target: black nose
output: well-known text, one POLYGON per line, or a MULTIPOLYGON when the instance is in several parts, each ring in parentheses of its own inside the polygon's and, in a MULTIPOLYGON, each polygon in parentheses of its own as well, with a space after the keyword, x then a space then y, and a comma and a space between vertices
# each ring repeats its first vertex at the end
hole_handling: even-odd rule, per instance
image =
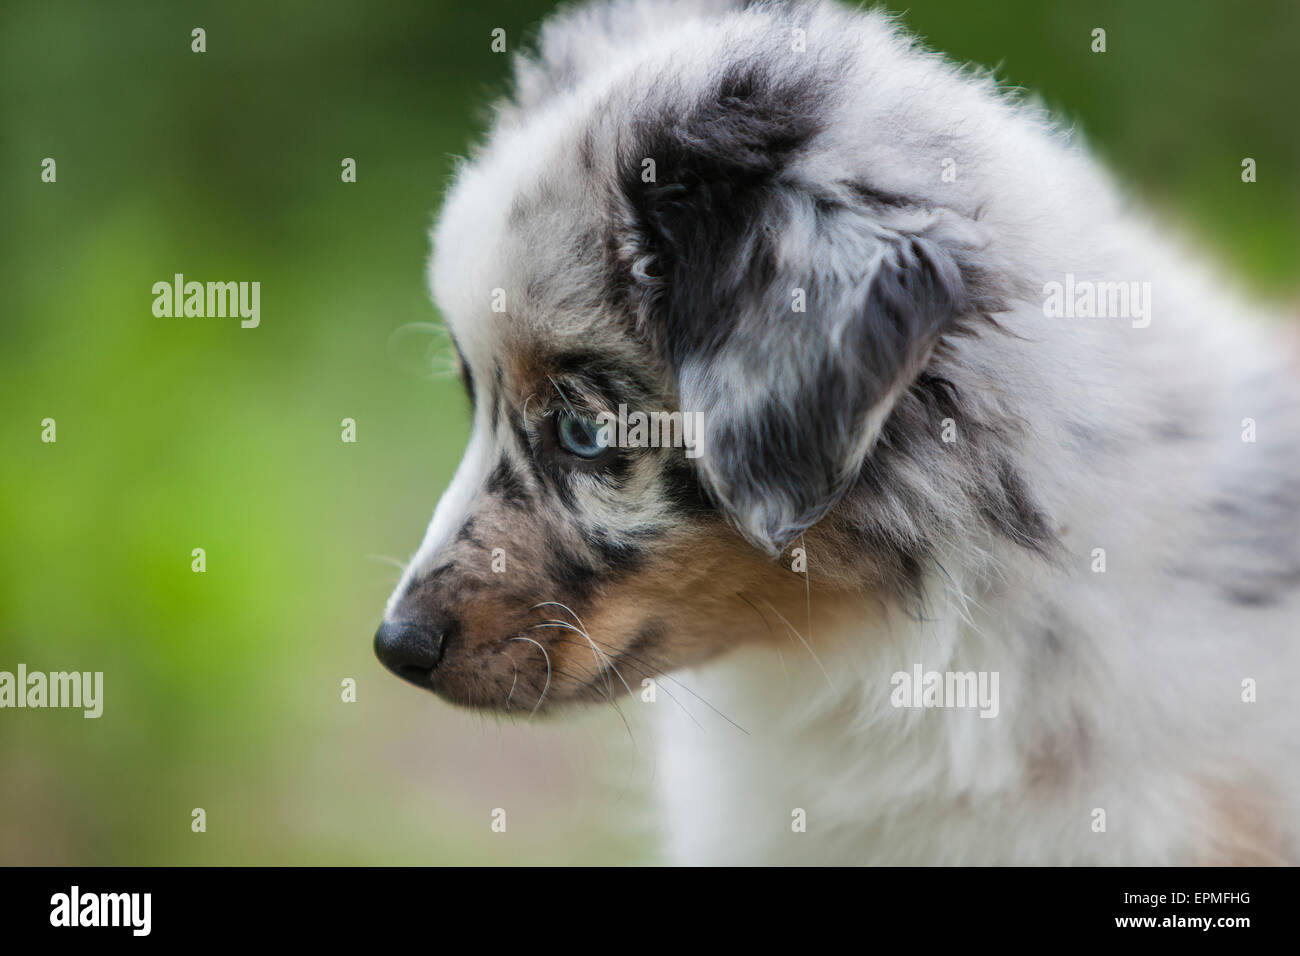
POLYGON ((447 635, 444 628, 410 622, 394 622, 384 621, 376 632, 374 642, 376 655, 385 667, 401 678, 427 689, 431 686, 432 675, 443 655, 447 635))

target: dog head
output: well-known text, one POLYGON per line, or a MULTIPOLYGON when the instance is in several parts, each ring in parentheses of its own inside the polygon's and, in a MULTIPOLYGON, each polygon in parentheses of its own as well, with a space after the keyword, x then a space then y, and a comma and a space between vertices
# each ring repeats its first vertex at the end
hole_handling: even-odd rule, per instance
MULTIPOLYGON (((459 704, 527 710, 600 697, 802 623, 813 561, 819 613, 833 614, 916 573, 917 521, 849 514, 845 497, 877 494, 904 441, 872 454, 888 422, 901 414, 939 442, 939 427, 916 392, 939 340, 997 306, 979 257, 982 240, 973 217, 933 201, 893 191, 907 164, 899 158, 882 186, 849 118, 873 115, 847 99, 863 86, 862 52, 840 36, 842 23, 770 11, 721 18, 709 29, 660 30, 617 66, 547 62, 547 42, 522 71, 520 96, 503 110, 488 144, 459 174, 435 233, 430 282, 454 343, 474 412, 469 448, 386 612, 375 647, 392 671, 459 704), (798 23, 808 31, 803 50, 789 42, 798 23)), ((889 31, 873 20, 882 55, 903 56, 889 31)))

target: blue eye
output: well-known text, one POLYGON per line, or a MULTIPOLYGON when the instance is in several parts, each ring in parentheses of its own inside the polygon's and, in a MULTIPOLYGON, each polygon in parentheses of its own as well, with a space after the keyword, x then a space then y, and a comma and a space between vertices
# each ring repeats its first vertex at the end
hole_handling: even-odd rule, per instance
POLYGON ((592 419, 578 417, 564 411, 558 416, 557 433, 559 442, 566 451, 585 459, 593 459, 601 455, 606 449, 599 439, 598 434, 600 427, 599 423, 592 419))

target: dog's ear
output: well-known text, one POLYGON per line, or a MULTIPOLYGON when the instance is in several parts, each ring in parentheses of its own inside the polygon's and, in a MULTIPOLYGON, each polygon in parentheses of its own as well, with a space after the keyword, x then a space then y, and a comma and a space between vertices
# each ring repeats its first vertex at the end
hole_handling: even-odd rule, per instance
POLYGON ((973 221, 844 181, 813 182, 805 159, 820 132, 817 117, 824 107, 815 85, 778 82, 751 71, 734 74, 685 118, 642 120, 639 139, 656 172, 652 182, 628 168, 621 183, 631 235, 625 247, 640 330, 661 349, 674 376, 682 411, 703 413, 702 480, 717 504, 754 545, 775 554, 829 511, 850 486, 898 396, 912 384, 943 332, 983 307, 974 266, 980 240, 973 221))

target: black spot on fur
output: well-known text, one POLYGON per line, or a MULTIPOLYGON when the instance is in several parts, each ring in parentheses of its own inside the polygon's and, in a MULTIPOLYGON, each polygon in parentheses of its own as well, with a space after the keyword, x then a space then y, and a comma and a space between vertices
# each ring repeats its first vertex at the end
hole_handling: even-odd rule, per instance
POLYGON ((857 199, 869 205, 897 208, 904 208, 914 203, 906 197, 900 194, 884 190, 866 183, 858 182, 853 182, 847 184, 857 199))
POLYGON ((944 419, 952 419, 954 423, 960 423, 964 417, 960 403, 960 395, 955 385, 948 379, 928 371, 919 375, 913 386, 913 391, 919 395, 933 414, 932 421, 941 427, 944 419))
POLYGON ((923 604, 925 599, 924 574, 927 559, 914 542, 908 541, 873 523, 859 520, 839 527, 846 533, 853 551, 870 554, 870 571, 877 586, 896 597, 918 605, 923 604))
POLYGON ((1048 553, 1056 542, 1055 536, 1044 517, 1037 508, 1022 480, 1009 461, 1001 459, 997 467, 997 488, 1001 495, 990 495, 981 503, 982 511, 996 528, 1017 544, 1044 554, 1048 553))
POLYGON ((487 488, 489 493, 498 497, 513 507, 525 508, 529 505, 530 499, 526 486, 510 460, 503 454, 489 477, 487 488))
POLYGON ((1166 442, 1178 442, 1191 440, 1197 437, 1195 432, 1184 422, 1174 417, 1172 417, 1154 426, 1153 431, 1158 440, 1166 442))
POLYGON ((643 566, 647 550, 627 540, 615 539, 599 529, 591 529, 583 528, 582 535, 584 542, 606 569, 610 573, 624 573, 634 571, 643 566))
POLYGON ((596 164, 596 154, 594 133, 589 128, 580 140, 580 163, 584 173, 589 175, 594 172, 596 164))
POLYGON ((579 602, 592 595, 600 580, 600 574, 592 564, 583 558, 560 548, 550 550, 546 559, 545 573, 556 594, 568 595, 579 602))
POLYGON ((662 474, 664 494, 675 513, 684 517, 697 517, 716 512, 700 482, 698 474, 690 459, 683 454, 675 450, 664 459, 662 474))
POLYGON ((476 546, 481 546, 482 542, 474 536, 475 520, 473 517, 468 517, 456 534, 456 541, 466 541, 476 546))
POLYGON ((548 432, 548 436, 539 446, 532 456, 537 466, 537 472, 544 486, 570 514, 577 515, 581 512, 572 483, 572 475, 557 459, 557 452, 553 438, 549 437, 549 430, 554 428, 552 421, 546 421, 543 426, 548 432))
POLYGON ((476 401, 473 375, 469 365, 458 344, 453 338, 453 346, 458 357, 458 364, 461 380, 472 410, 475 406, 476 401))
POLYGON ((1265 484, 1216 499, 1208 507, 1204 533, 1204 545, 1189 554, 1187 565, 1177 570, 1185 576, 1213 584, 1227 602, 1240 606, 1258 608, 1274 606, 1288 599, 1300 586, 1300 483, 1293 474, 1265 484))
POLYGON ((1229 586, 1222 589, 1223 596, 1231 603, 1246 607, 1266 607, 1278 605, 1286 594, 1300 586, 1300 570, 1292 570, 1284 574, 1274 575, 1268 580, 1256 582, 1250 585, 1233 587, 1229 586))
POLYGON ((625 664, 635 672, 647 677, 656 676, 657 669, 653 662, 657 654, 657 650, 668 631, 667 625, 660 619, 651 619, 641 624, 632 640, 618 653, 615 663, 621 670, 625 664))
POLYGON ((540 484, 549 486, 549 480, 536 455, 521 413, 512 409, 506 412, 508 426, 515 445, 526 462, 535 480, 540 484))
POLYGON ((424 585, 438 580, 443 577, 449 572, 453 570, 454 565, 450 563, 446 563, 441 565, 414 581, 408 590, 416 590, 424 585))
POLYGON ((716 321, 718 316, 735 314, 742 291, 763 283, 772 271, 772 252, 766 239, 756 235, 753 227, 770 202, 776 178, 792 158, 820 129, 826 82, 811 75, 777 78, 767 65, 757 60, 732 64, 717 84, 684 113, 666 110, 646 116, 635 125, 632 142, 623 149, 619 179, 656 277, 662 281, 664 298, 658 319, 664 324, 661 339, 679 365, 687 357, 716 349, 728 334, 729 324, 716 321), (642 159, 653 158, 656 168, 655 182, 642 181, 642 159))
POLYGON ((503 371, 499 363, 495 368, 494 385, 492 394, 490 398, 490 429, 494 434, 498 426, 501 405, 503 401, 503 371))
POLYGON ((644 368, 639 368, 604 353, 583 351, 567 351, 549 358, 548 364, 557 379, 575 381, 580 389, 593 392, 604 402, 612 406, 622 401, 634 406, 655 391, 655 384, 644 368))

